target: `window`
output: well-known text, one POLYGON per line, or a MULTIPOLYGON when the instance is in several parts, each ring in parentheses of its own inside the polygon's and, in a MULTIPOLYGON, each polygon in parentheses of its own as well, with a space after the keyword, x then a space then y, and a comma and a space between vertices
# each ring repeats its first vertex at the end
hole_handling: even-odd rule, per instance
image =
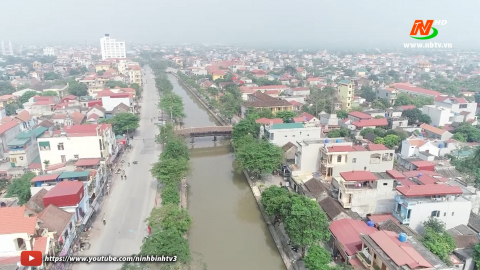
POLYGON ((295 137, 295 135, 292 135, 292 137, 295 137))
POLYGON ((19 157, 21 161, 22 160, 25 158, 22 156, 19 157))
POLYGON ((446 214, 448 213, 444 212, 444 216, 446 216, 446 214))
POLYGON ((337 162, 341 162, 342 161, 342 157, 343 156, 339 155, 337 157, 337 162))
POLYGON ((467 108, 467 104, 461 104, 460 103, 459 108, 467 108))
POLYGON ((452 212, 451 216, 454 216, 454 212, 452 212))
POLYGON ((383 183, 383 186, 387 186, 389 184, 387 183, 383 183))
POLYGON ((64 144, 62 143, 58 143, 57 147, 59 151, 60 150, 64 150, 64 144))
POLYGON ((79 159, 79 155, 74 155, 75 160, 76 159, 79 159))
POLYGON ((356 158, 352 158, 352 163, 356 163, 356 158))
POLYGON ((432 217, 439 217, 440 215, 440 211, 436 210, 434 211, 432 211, 431 216, 432 217))

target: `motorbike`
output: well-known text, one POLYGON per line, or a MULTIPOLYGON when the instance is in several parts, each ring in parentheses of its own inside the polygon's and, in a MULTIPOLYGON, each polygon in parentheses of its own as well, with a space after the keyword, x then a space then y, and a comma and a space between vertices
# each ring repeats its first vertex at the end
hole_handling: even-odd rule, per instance
POLYGON ((135 164, 139 163, 136 161, 131 162, 134 164, 135 164))

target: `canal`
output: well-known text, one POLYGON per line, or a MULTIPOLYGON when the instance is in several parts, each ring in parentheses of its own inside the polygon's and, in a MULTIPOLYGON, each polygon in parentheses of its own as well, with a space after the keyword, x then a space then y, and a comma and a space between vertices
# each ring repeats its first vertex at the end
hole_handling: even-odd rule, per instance
MULTIPOLYGON (((211 137, 195 138, 195 143, 191 146, 191 169, 187 178, 188 184, 188 210, 193 219, 193 223, 189 235, 190 247, 195 259, 200 254, 202 260, 206 263, 208 270, 243 270, 247 269, 256 270, 282 270, 286 269, 268 229, 262 217, 248 184, 243 175, 234 171, 233 166, 234 157, 230 150, 228 141, 221 139, 215 143, 211 137)), ((184 127, 197 127, 219 125, 216 121, 188 90, 181 87, 174 76, 168 75, 174 87, 174 92, 183 98, 186 116, 184 127)))

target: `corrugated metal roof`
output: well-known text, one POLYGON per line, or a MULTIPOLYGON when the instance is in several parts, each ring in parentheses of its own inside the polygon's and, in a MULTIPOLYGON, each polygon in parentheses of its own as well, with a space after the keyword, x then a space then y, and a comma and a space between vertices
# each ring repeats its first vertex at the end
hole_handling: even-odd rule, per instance
POLYGON ((61 179, 73 178, 84 177, 88 176, 90 172, 90 170, 86 170, 82 171, 66 172, 62 172, 58 178, 61 179))
POLYGON ((289 129, 300 128, 304 128, 304 125, 301 123, 284 123, 282 124, 273 124, 271 128, 272 129, 289 129))

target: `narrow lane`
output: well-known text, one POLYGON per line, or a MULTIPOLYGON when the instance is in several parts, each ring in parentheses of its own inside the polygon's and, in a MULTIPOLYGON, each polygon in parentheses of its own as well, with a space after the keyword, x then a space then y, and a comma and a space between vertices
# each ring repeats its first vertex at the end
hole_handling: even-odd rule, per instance
MULTIPOLYGON (((127 176, 127 180, 121 180, 117 174, 110 195, 107 197, 90 233, 90 240, 91 248, 81 255, 88 256, 110 255, 115 256, 128 256, 139 253, 143 238, 148 234, 145 221, 154 205, 157 183, 150 173, 150 169, 153 163, 157 161, 160 153, 160 147, 154 142, 158 130, 151 121, 152 117, 157 117, 158 113, 157 107, 158 93, 155 86, 153 73, 150 68, 144 67, 147 74, 144 78, 143 95, 140 126, 133 139, 133 150, 127 153, 123 167, 127 176), (103 215, 106 221, 106 225, 101 224, 103 215), (133 160, 138 160, 138 164, 134 165, 133 160), (127 166, 128 161, 131 165, 127 166)), ((86 270, 109 270, 120 269, 122 263, 79 264, 77 269, 86 270)))

